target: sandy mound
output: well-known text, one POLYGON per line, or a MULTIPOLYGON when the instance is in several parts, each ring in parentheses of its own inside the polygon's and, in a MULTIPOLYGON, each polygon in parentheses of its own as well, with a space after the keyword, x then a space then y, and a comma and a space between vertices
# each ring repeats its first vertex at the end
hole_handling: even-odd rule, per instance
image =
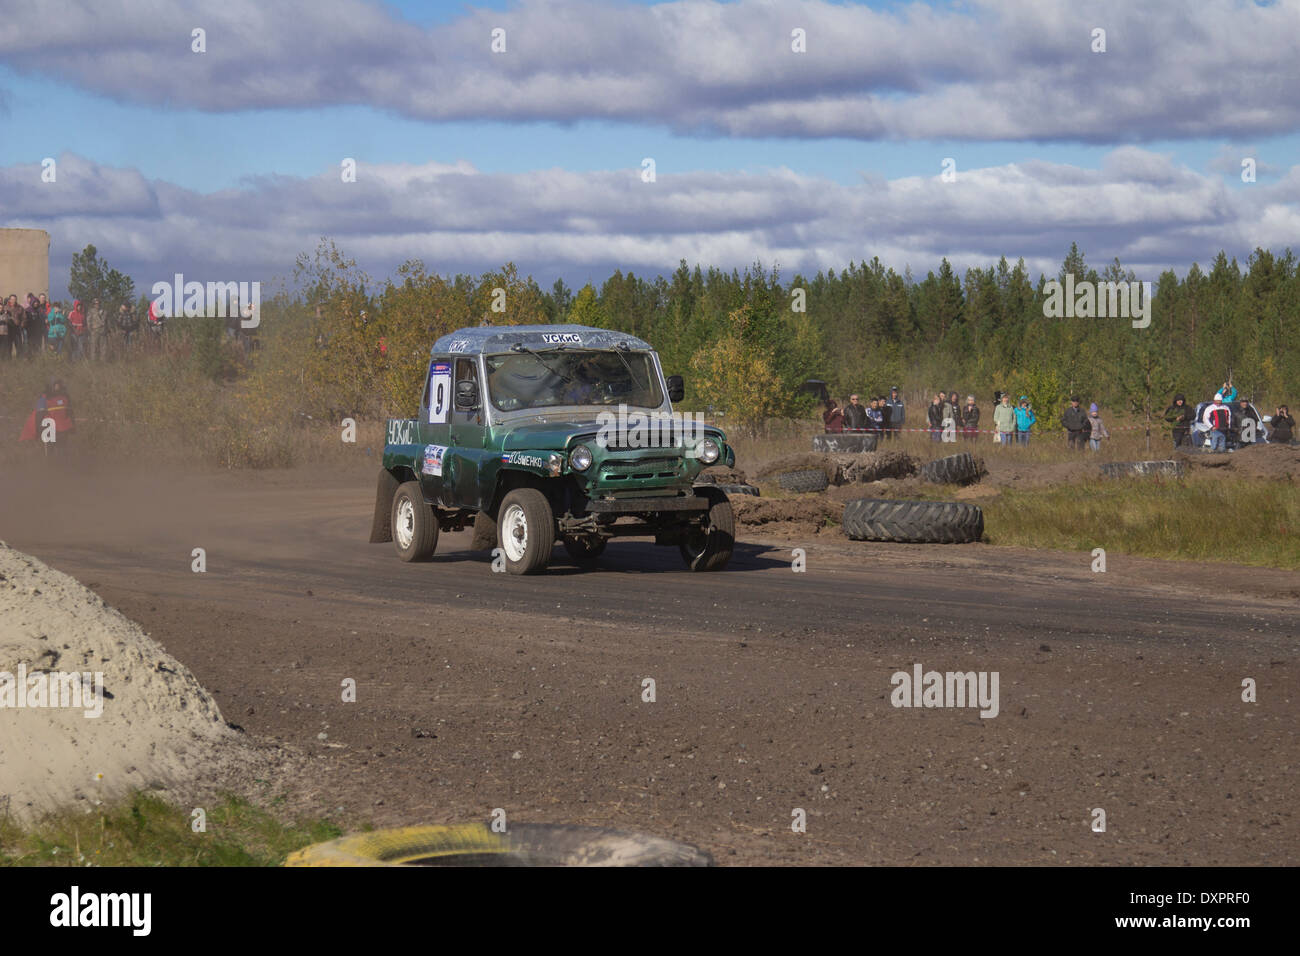
POLYGON ((79 800, 105 800, 135 789, 166 790, 237 764, 246 750, 243 736, 228 726, 213 700, 190 672, 131 622, 75 580, 0 542, 0 809, 24 821, 79 800), (102 686, 93 678, 59 685, 49 677, 54 673, 102 673, 102 686), (100 717, 86 716, 102 708, 100 717), (17 678, 28 675, 21 688, 17 678))

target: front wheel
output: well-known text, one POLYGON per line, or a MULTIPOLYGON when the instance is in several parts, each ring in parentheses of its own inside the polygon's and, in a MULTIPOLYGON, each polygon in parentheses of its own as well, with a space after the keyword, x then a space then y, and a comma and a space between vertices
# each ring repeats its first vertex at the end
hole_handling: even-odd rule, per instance
POLYGON ((555 542, 555 522, 550 504, 541 492, 532 488, 521 488, 509 493, 502 502, 498 513, 497 526, 498 545, 505 560, 506 570, 513 574, 525 574, 543 570, 547 567, 555 542))
POLYGON ((689 530, 679 547, 687 566, 693 571, 721 571, 731 559, 734 545, 734 515, 728 498, 721 490, 711 487, 698 487, 696 494, 709 500, 709 508, 701 525, 689 530))
POLYGON ((391 517, 391 534, 399 557, 406 562, 427 561, 433 554, 437 543, 439 527, 434 509, 425 501, 419 482, 412 481, 400 484, 393 498, 391 517))

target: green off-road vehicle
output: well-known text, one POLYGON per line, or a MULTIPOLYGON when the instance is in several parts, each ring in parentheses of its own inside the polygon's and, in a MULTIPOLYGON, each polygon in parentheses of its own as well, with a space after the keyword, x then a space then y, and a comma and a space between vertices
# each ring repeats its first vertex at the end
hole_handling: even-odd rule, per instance
POLYGON ((683 399, 681 377, 664 378, 656 352, 645 342, 621 333, 571 324, 465 328, 434 343, 417 419, 389 419, 370 541, 393 541, 403 561, 426 561, 433 554, 440 531, 458 531, 473 525, 475 547, 495 546, 493 568, 519 574, 546 569, 558 540, 578 564, 591 565, 615 536, 652 536, 657 545, 677 545, 690 570, 721 570, 732 556, 735 518, 722 490, 693 484, 701 469, 713 465, 734 466, 734 454, 721 431, 673 412, 671 402, 683 399))

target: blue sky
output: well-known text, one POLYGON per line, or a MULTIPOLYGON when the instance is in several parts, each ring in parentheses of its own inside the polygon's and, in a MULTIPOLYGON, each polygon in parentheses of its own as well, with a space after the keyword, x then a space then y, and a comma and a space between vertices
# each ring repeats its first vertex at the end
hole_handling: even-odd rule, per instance
POLYGON ((182 3, 166 15, 127 1, 118 12, 53 0, 28 30, 19 22, 0 51, 0 199, 6 224, 48 228, 57 270, 87 240, 139 278, 176 266, 238 273, 291 268, 293 255, 330 234, 380 277, 411 255, 439 271, 484 271, 510 259, 540 280, 600 278, 614 268, 669 272, 681 256, 730 267, 761 259, 812 272, 871 256, 924 273, 943 257, 968 265, 1023 255, 1038 269, 1060 259, 1072 227, 1093 261, 1116 257, 1147 271, 1204 261, 1221 247, 1244 258, 1256 245, 1278 247, 1299 236, 1298 5, 1205 0, 1195 26, 1186 24, 1186 4, 994 0, 959 4, 885 3, 521 0, 507 4, 285 0, 264 12, 254 0, 182 3), (57 203, 31 178, 46 155, 63 163, 57 203), (658 178, 630 202, 624 191, 646 156, 655 158, 658 178), (331 189, 342 157, 358 159, 362 175, 353 193, 331 189), (190 27, 207 24, 209 50, 199 56, 188 49, 190 27), (944 191, 938 176, 945 156, 957 160, 958 187, 944 191), (493 57, 487 33, 498 24, 507 30, 507 53, 493 57), (1237 167, 1245 154, 1258 160, 1258 181, 1243 184, 1237 167), (807 53, 788 50, 791 24, 807 30, 807 53), (1089 50, 1091 29, 1105 24, 1109 49, 1089 50))

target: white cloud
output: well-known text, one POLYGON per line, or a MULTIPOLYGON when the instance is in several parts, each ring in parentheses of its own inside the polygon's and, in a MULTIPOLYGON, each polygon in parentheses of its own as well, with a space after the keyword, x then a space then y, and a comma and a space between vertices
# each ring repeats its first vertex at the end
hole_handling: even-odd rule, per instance
POLYGON ((681 131, 750 136, 836 136, 873 139, 1053 140, 1112 144, 1189 137, 1251 137, 1292 133, 1300 122, 1300 4, 1293 0, 1263 7, 1237 0, 1199 0, 1191 16, 1185 0, 1099 0, 1084 7, 1073 0, 980 0, 939 10, 919 3, 886 11, 821 1, 681 0, 651 6, 593 0, 520 0, 504 11, 468 10, 453 22, 426 30, 362 0, 227 0, 153 5, 47 0, 9 11, 0 25, 0 60, 21 71, 49 76, 126 101, 215 111, 362 104, 419 119, 574 120, 590 118, 659 124, 681 131), (807 53, 790 52, 790 30, 797 26, 807 31, 807 53), (491 29, 507 30, 507 53, 489 52, 491 29), (191 29, 207 30, 207 53, 190 52, 191 29), (1095 26, 1107 30, 1106 53, 1090 50, 1095 26))
POLYGON ((89 243, 143 286, 180 271, 197 278, 266 280, 290 275, 296 255, 312 250, 321 236, 332 237, 374 275, 385 276, 407 258, 420 258, 434 271, 478 273, 511 261, 546 285, 554 275, 603 277, 616 268, 644 273, 670 272, 680 259, 732 269, 759 260, 809 274, 877 256, 900 271, 909 264, 919 276, 947 256, 958 268, 1024 256, 1034 272, 1054 273, 1072 240, 1098 265, 1117 256, 1144 277, 1209 261, 1220 248, 1244 258, 1256 245, 1280 251, 1300 236, 1300 165, 1273 183, 1230 189, 1219 175, 1201 175, 1162 155, 1126 146, 1110 153, 1097 171, 1043 161, 960 171, 956 183, 943 183, 938 175, 844 184, 783 169, 742 173, 702 172, 660 175, 653 185, 641 182, 638 168, 589 173, 553 169, 511 174, 484 174, 468 164, 360 165, 357 183, 344 183, 332 167, 314 178, 267 177, 209 196, 69 155, 59 157, 59 182, 42 184, 37 163, 0 168, 0 206, 11 213, 7 225, 49 229, 57 290, 63 281, 71 254, 89 243))
POLYGON ((1208 169, 1233 177, 1240 177, 1243 170, 1242 163, 1246 158, 1255 159, 1255 171, 1257 178, 1279 176, 1285 169, 1276 164, 1265 161, 1261 156, 1260 150, 1254 145, 1244 146, 1224 144, 1206 165, 1208 169))

